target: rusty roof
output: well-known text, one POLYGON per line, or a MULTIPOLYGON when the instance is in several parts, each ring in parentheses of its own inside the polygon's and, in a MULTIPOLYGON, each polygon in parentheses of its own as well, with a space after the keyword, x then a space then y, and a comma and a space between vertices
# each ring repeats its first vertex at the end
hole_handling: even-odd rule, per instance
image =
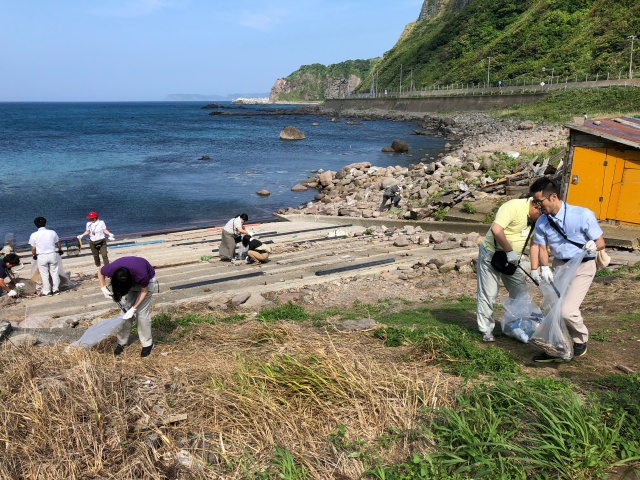
POLYGON ((616 118, 585 121, 583 125, 573 124, 565 125, 571 130, 576 130, 588 134, 603 138, 640 149, 640 118, 630 117, 618 117, 616 118))

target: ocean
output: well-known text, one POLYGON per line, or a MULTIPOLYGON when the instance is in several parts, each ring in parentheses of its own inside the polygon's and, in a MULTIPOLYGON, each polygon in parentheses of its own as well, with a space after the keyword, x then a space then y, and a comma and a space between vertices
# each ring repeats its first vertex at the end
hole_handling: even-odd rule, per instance
POLYGON ((84 231, 88 211, 96 211, 116 238, 169 229, 192 228, 211 225, 220 226, 238 213, 247 212, 250 222, 274 220, 272 213, 282 207, 297 206, 312 199, 317 191, 291 192, 291 186, 311 176, 314 169, 336 170, 350 163, 366 161, 378 166, 405 165, 417 162, 424 155, 436 155, 444 150, 445 139, 411 134, 416 124, 390 121, 363 121, 360 126, 329 122, 327 118, 303 115, 278 115, 273 109, 290 109, 294 106, 244 106, 221 103, 221 112, 242 114, 210 116, 204 102, 131 102, 127 103, 0 103, 0 154, 1 176, 0 241, 11 234, 16 245, 25 244, 34 229, 33 218, 44 215, 48 227, 56 231, 61 238, 73 238, 84 231), (380 149, 395 139, 405 140, 410 146, 410 155, 383 154, 380 149), (301 141, 280 141, 278 132, 289 124, 301 130, 307 138, 301 141), (259 189, 267 189, 272 194, 264 198, 255 194, 259 189))

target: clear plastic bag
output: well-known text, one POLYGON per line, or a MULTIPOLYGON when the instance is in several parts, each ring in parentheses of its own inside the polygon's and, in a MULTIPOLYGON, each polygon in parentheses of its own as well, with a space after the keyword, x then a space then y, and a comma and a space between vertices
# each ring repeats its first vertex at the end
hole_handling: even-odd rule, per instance
POLYGON ((500 302, 506 311, 501 320, 501 327, 504 334, 526 343, 541 324, 543 316, 539 307, 533 302, 531 292, 521 292, 515 299, 508 296, 500 297, 500 302))
POLYGON ((76 341, 70 344, 69 347, 81 347, 87 349, 89 349, 114 333, 120 328, 125 321, 122 314, 105 320, 104 320, 89 327, 81 337, 76 341))
POLYGON ((544 320, 529 341, 549 355, 561 358, 569 362, 573 357, 573 342, 562 316, 562 309, 563 299, 570 283, 573 279, 579 266, 587 252, 583 249, 581 252, 565 264, 554 270, 554 286, 542 280, 540 286, 544 299, 543 306, 544 320))

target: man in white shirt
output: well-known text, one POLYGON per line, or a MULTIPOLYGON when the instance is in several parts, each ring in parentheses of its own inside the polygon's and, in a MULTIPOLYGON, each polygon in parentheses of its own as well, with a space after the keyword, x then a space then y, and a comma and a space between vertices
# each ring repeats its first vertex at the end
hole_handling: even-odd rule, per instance
POLYGON ((60 277, 58 271, 58 255, 62 255, 62 248, 58 236, 56 232, 45 228, 46 220, 44 217, 38 217, 33 221, 38 230, 31 235, 29 241, 33 257, 37 262, 42 282, 42 287, 41 296, 47 296, 59 294, 60 277), (53 282, 53 289, 52 291, 49 274, 53 282))

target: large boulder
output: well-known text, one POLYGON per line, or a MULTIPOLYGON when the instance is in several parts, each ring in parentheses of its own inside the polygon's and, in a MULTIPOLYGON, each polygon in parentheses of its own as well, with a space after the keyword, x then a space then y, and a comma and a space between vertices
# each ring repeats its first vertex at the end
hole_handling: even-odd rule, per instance
POLYGON ((405 153, 409 151, 409 148, 407 143, 403 141, 397 139, 392 142, 391 146, 395 153, 405 153))
POLYGON ((292 126, 285 126, 281 131, 279 136, 281 140, 301 140, 307 138, 301 131, 296 128, 292 126))
POLYGON ((303 191, 307 191, 308 189, 308 187, 299 183, 290 188, 292 189, 290 190, 294 192, 303 191))

